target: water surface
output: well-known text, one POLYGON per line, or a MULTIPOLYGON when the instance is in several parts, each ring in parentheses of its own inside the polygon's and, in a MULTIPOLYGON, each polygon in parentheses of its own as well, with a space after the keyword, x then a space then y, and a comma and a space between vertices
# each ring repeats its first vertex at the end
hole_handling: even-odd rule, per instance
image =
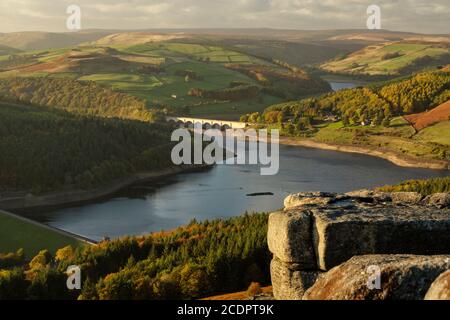
POLYGON ((360 83, 340 81, 327 81, 330 85, 332 90, 335 91, 342 90, 340 89, 345 89, 354 88, 361 85, 360 83))
POLYGON ((113 238, 125 235, 137 235, 155 231, 171 229, 187 223, 194 218, 201 220, 227 217, 239 215, 246 211, 272 211, 282 207, 284 197, 293 192, 318 190, 322 191, 343 192, 364 188, 397 183, 406 179, 435 177, 448 175, 447 171, 407 168, 399 167, 385 160, 364 155, 289 146, 280 146, 280 172, 274 176, 261 176, 258 165, 218 165, 208 171, 197 173, 182 174, 165 179, 158 183, 128 188, 111 199, 93 204, 50 212, 45 212, 29 216, 46 224, 97 240, 106 236, 113 238), (273 195, 251 197, 246 194, 271 191, 273 195))

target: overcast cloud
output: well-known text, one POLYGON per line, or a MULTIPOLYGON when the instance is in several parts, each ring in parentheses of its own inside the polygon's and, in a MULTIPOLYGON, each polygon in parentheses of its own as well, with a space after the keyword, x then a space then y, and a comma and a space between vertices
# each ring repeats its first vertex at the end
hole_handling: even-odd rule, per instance
POLYGON ((273 0, 116 0, 0 0, 0 32, 39 30, 48 31, 66 31, 66 7, 71 4, 80 5, 82 12, 82 28, 124 29, 171 28, 198 28, 259 27, 301 29, 323 29, 366 28, 366 7, 372 3, 381 6, 382 28, 386 29, 426 33, 450 33, 450 0, 273 0))

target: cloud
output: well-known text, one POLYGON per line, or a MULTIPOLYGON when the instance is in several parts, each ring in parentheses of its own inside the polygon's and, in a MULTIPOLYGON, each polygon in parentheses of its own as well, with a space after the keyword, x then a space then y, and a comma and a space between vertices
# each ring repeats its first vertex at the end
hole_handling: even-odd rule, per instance
POLYGON ((272 28, 308 29, 366 28, 366 7, 372 3, 381 6, 382 28, 386 29, 432 33, 450 33, 450 2, 446 0, 250 0, 99 0, 2 0, 0 4, 0 32, 31 30, 65 31, 66 7, 71 4, 77 4, 82 8, 83 28, 126 29, 175 28, 267 27, 272 28))
POLYGON ((140 6, 138 9, 139 9, 146 13, 155 14, 160 14, 169 11, 172 7, 172 5, 168 3, 158 3, 156 4, 140 6))

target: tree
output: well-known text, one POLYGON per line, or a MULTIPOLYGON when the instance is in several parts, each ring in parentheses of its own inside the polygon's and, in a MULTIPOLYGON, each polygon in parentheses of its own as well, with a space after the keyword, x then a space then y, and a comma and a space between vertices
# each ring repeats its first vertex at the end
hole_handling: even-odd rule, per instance
POLYGON ((194 264, 188 263, 181 269, 180 274, 180 285, 181 291, 184 297, 191 298, 197 298, 202 296, 206 296, 211 290, 211 286, 209 282, 209 278, 206 271, 204 267, 194 264))
POLYGON ((55 256, 55 260, 58 261, 72 260, 74 257, 74 251, 72 247, 70 245, 58 250, 57 249, 55 256))
POLYGON ((25 275, 22 268, 15 268, 11 270, 0 270, 0 300, 21 300, 25 299, 27 295, 26 292, 28 284, 27 280, 25 279, 25 275))
POLYGON ((35 270, 40 269, 46 266, 51 262, 52 258, 52 257, 49 251, 47 250, 42 250, 30 261, 29 265, 31 270, 35 270))
POLYGON ((390 126, 391 118, 389 117, 387 117, 383 119, 381 124, 385 127, 389 127, 390 126))

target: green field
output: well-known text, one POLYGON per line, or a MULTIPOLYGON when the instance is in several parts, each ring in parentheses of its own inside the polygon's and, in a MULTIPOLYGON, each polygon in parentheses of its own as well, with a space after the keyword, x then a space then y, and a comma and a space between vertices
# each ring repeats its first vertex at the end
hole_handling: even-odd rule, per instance
POLYGON ((417 62, 421 59, 427 59, 426 67, 430 67, 442 63, 442 59, 449 61, 449 56, 450 50, 448 46, 425 43, 400 43, 372 45, 353 53, 342 59, 327 62, 321 65, 322 69, 330 72, 348 74, 385 75, 398 75, 406 68, 414 68, 418 70, 423 66, 417 62), (412 65, 417 63, 417 66, 412 65))
POLYGON ((251 100, 238 102, 229 102, 206 104, 199 105, 191 109, 192 116, 197 117, 201 117, 213 119, 238 120, 237 114, 245 114, 255 112, 262 112, 267 105, 277 104, 284 101, 280 98, 267 95, 262 98, 262 101, 251 100))
POLYGON ((446 145, 450 145, 450 121, 444 121, 428 127, 420 131, 415 137, 418 141, 432 142, 446 145))
POLYGON ((83 245, 86 243, 77 239, 51 229, 10 215, 0 211, 0 253, 5 253, 16 252, 18 249, 23 248, 27 257, 30 258, 37 254, 40 250, 47 249, 53 253, 57 250, 68 245, 77 246, 83 245))
POLYGON ((149 107, 169 107, 175 110, 189 110, 194 117, 217 117, 236 120, 243 114, 262 110, 272 104, 281 102, 282 99, 261 92, 259 98, 245 99, 233 102, 188 96, 189 89, 196 88, 207 90, 220 90, 229 88, 235 82, 262 87, 259 82, 240 72, 227 68, 226 64, 232 63, 244 65, 249 64, 268 67, 278 71, 287 71, 276 65, 252 56, 215 45, 172 42, 154 42, 135 45, 117 44, 105 46, 95 44, 69 48, 30 51, 17 54, 15 64, 8 64, 9 56, 0 56, 0 65, 2 60, 4 65, 0 78, 15 76, 65 78, 77 79, 81 81, 94 81, 118 91, 133 95, 146 100, 149 107), (196 77, 188 79, 181 74, 187 71, 195 73, 196 77), (157 68, 150 71, 143 71, 143 68, 157 68))
POLYGON ((317 141, 334 144, 357 145, 379 148, 396 152, 402 154, 409 155, 426 159, 442 159, 442 152, 450 153, 450 121, 446 121, 427 128, 416 134, 414 129, 400 116, 391 120, 391 124, 389 128, 378 126, 373 127, 363 126, 343 127, 342 122, 331 123, 320 129, 311 137, 317 141))
POLYGON ((184 43, 175 43, 169 42, 167 43, 150 43, 132 46, 131 47, 115 46, 111 46, 127 53, 150 55, 156 57, 166 57, 173 58, 176 62, 182 60, 188 60, 193 58, 198 59, 202 59, 209 58, 211 62, 226 63, 234 62, 237 63, 248 63, 265 64, 266 62, 257 58, 218 46, 212 46, 200 44, 184 43))

